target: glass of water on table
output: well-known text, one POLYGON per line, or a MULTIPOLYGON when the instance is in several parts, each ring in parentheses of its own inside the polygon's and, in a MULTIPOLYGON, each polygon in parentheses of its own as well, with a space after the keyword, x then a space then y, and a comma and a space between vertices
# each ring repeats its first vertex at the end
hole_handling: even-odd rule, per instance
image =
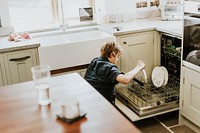
POLYGON ((50 95, 49 94, 50 80, 51 76, 50 71, 50 66, 48 65, 40 65, 38 66, 34 66, 31 68, 32 76, 33 80, 35 84, 35 86, 38 92, 38 104, 41 105, 47 105, 51 103, 50 95))

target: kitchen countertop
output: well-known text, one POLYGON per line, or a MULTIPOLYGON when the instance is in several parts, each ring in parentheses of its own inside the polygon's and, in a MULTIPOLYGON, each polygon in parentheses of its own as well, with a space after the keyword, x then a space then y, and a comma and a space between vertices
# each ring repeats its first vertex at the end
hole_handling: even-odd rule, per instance
POLYGON ((51 132, 56 133, 72 132, 81 133, 131 133, 140 133, 140 131, 125 117, 99 93, 77 73, 74 73, 65 75, 53 77, 51 78, 50 95, 52 102, 49 106, 39 106, 37 103, 37 92, 34 86, 34 82, 32 81, 17 84, 1 87, 0 88, 0 103, 1 107, 0 112, 0 131, 4 133, 27 133, 47 133, 51 132), (79 120, 71 124, 68 124, 56 118, 56 114, 61 113, 60 101, 62 97, 69 97, 67 96, 73 97, 74 96, 78 98, 79 102, 80 110, 87 113, 86 117, 79 120))
MULTIPOLYGON (((119 23, 103 24, 95 26, 91 26, 94 30, 94 28, 99 29, 112 35, 115 36, 123 35, 133 33, 141 32, 151 30, 155 30, 182 37, 183 27, 183 21, 163 21, 158 17, 156 18, 142 19, 126 22, 119 23), (117 26, 119 29, 119 31, 116 30, 117 26)), ((58 45, 57 43, 61 44, 66 43, 70 42, 69 41, 65 39, 61 39, 61 35, 60 37, 59 35, 70 33, 77 31, 75 30, 70 30, 68 33, 67 29, 65 32, 61 31, 57 31, 57 36, 55 31, 54 33, 55 35, 56 36, 52 37, 52 34, 48 37, 49 32, 45 35, 42 36, 44 36, 43 41, 41 41, 41 36, 39 40, 38 41, 36 36, 33 39, 21 41, 22 42, 11 42, 7 41, 7 37, 0 38, 0 53, 3 52, 8 52, 10 51, 24 49, 36 47, 41 47, 49 45, 47 43, 43 44, 40 44, 40 40, 41 42, 48 42, 50 46, 51 45, 58 45), (51 41, 46 41, 48 39, 51 41)), ((82 26, 81 31, 85 29, 82 26)), ((87 27, 86 30, 87 30, 91 29, 87 27)))
POLYGON ((162 32, 163 32, 177 36, 182 37, 183 29, 183 21, 162 21, 161 18, 157 17, 159 18, 141 19, 124 23, 115 24, 117 23, 109 24, 103 24, 99 26, 100 29, 104 31, 114 35, 116 36, 128 34, 140 32, 151 30, 156 30, 162 32), (119 31, 116 30, 116 28, 119 28, 119 31))
POLYGON ((40 46, 40 43, 32 39, 22 41, 18 42, 8 41, 8 37, 3 37, 1 38, 0 39, 0 53, 8 52, 13 51, 27 49, 32 48, 36 48, 40 46))

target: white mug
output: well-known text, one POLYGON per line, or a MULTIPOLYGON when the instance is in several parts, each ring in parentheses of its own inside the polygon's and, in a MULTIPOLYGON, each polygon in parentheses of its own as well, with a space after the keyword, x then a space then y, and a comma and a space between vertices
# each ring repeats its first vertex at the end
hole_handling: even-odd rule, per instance
POLYGON ((61 101, 61 112, 62 116, 68 119, 72 119, 78 117, 80 115, 79 102, 77 98, 69 97, 71 98, 66 98, 61 101))

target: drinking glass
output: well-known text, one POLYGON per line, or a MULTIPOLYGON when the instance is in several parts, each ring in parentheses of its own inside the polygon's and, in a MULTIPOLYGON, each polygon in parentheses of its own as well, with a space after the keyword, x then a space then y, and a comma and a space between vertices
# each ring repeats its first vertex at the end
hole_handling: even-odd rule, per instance
POLYGON ((50 66, 48 65, 38 65, 40 66, 35 66, 31 68, 32 73, 32 77, 34 81, 36 89, 37 89, 38 93, 38 104, 41 105, 47 105, 51 103, 50 95, 49 94, 49 90, 50 86, 49 81, 51 76, 50 71, 50 66))

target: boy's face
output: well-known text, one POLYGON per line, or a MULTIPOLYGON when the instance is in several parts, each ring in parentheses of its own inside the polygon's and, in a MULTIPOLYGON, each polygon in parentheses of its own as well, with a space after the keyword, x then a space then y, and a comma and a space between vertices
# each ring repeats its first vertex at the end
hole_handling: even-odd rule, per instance
POLYGON ((109 59, 110 62, 114 64, 117 64, 119 57, 121 54, 121 52, 119 52, 114 56, 115 55, 111 55, 111 57, 109 59))

